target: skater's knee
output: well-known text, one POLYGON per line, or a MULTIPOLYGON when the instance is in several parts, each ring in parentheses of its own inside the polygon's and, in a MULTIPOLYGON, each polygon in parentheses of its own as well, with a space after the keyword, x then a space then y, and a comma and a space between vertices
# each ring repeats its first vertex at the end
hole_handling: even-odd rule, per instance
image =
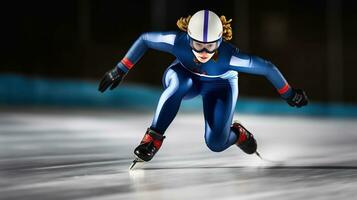
POLYGON ((222 138, 216 138, 210 137, 212 138, 206 138, 206 144, 209 149, 214 152, 220 152, 224 151, 227 147, 226 146, 226 140, 222 140, 222 138))
POLYGON ((219 145, 207 143, 207 146, 211 151, 216 152, 221 152, 225 150, 227 148, 222 148, 222 146, 217 146, 219 145))

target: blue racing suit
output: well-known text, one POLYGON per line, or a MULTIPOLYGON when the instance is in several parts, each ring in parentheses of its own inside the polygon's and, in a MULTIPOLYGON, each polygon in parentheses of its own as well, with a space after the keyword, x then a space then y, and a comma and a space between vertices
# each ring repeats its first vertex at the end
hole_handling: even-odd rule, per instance
POLYGON ((164 135, 164 133, 177 114, 182 100, 194 97, 198 95, 202 95, 205 124, 205 140, 207 145, 212 151, 219 152, 226 149, 237 141, 237 136, 231 129, 232 120, 238 95, 238 73, 245 73, 265 76, 274 86, 283 98, 288 98, 293 94, 292 89, 274 64, 259 57, 241 52, 239 49, 224 41, 220 45, 214 58, 205 63, 201 63, 196 60, 191 48, 188 35, 184 32, 152 32, 142 34, 136 41, 124 57, 116 66, 126 73, 132 68, 149 48, 167 52, 177 57, 164 73, 163 80, 164 91, 161 96, 150 128, 164 135))

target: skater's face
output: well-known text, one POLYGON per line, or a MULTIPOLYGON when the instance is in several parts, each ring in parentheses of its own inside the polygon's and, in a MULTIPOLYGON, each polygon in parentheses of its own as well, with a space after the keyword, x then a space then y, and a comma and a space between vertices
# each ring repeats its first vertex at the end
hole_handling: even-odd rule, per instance
POLYGON ((192 39, 190 41, 191 48, 192 46, 192 51, 198 61, 202 63, 205 63, 209 61, 215 53, 216 50, 218 49, 220 41, 217 41, 209 43, 204 43, 196 41, 192 39))
POLYGON ((193 50, 192 51, 196 58, 199 62, 204 63, 208 62, 212 57, 215 54, 213 53, 208 53, 204 51, 203 52, 199 52, 199 53, 193 50))

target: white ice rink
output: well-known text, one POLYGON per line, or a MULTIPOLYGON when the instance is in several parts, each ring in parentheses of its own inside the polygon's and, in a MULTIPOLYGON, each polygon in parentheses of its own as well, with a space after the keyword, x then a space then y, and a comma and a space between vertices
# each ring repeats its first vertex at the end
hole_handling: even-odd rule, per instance
POLYGON ((357 119, 342 119, 305 117, 236 115, 236 117, 254 134, 258 142, 258 150, 268 161, 262 161, 256 156, 244 155, 235 145, 221 153, 210 152, 205 145, 203 135, 203 117, 201 113, 194 114, 180 113, 167 131, 163 147, 152 161, 139 170, 129 172, 128 168, 133 158, 133 150, 140 141, 152 118, 151 114, 128 113, 120 111, 110 113, 106 112, 66 110, 68 111, 28 111, 24 112, 0 111, 0 199, 86 199, 99 199, 112 200, 127 199, 154 200, 220 199, 249 199, 300 200, 305 199, 324 200, 328 199, 339 200, 357 198, 357 119))

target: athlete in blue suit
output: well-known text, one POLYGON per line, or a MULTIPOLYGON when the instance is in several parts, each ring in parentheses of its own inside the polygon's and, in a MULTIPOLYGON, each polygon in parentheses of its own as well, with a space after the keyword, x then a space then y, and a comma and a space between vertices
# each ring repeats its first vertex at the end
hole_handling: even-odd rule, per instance
POLYGON ((230 21, 225 20, 224 15, 220 18, 214 13, 207 10, 198 12, 190 18, 178 20, 178 24, 182 30, 186 30, 188 32, 152 32, 142 34, 136 41, 125 56, 114 69, 105 74, 98 89, 103 93, 109 86, 111 90, 121 82, 126 73, 133 67, 149 48, 169 53, 177 57, 166 70, 163 79, 164 91, 161 96, 152 122, 139 146, 133 151, 141 160, 150 161, 160 147, 164 138, 164 133, 177 114, 182 100, 195 97, 201 94, 203 102, 205 123, 205 140, 207 145, 212 151, 221 152, 236 143, 244 152, 251 154, 256 152, 257 145, 253 135, 238 122, 231 123, 238 95, 238 73, 245 73, 265 76, 272 83, 282 97, 292 106, 300 107, 307 104, 307 98, 304 91, 291 88, 276 66, 270 62, 259 57, 244 53, 227 42, 231 37, 230 21))

